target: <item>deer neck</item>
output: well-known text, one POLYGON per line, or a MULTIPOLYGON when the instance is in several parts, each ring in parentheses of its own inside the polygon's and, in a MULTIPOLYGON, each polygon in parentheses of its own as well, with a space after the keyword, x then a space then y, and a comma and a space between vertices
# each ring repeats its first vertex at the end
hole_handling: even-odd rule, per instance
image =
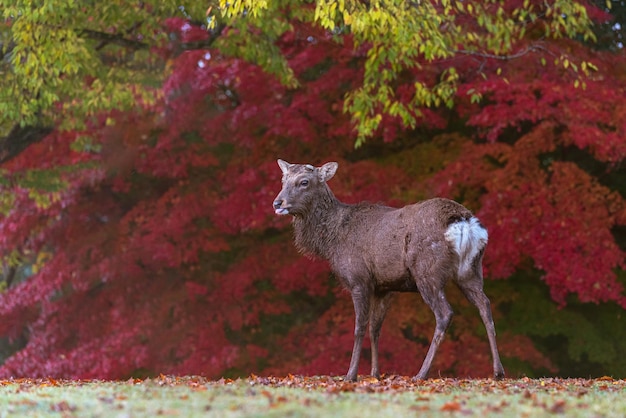
POLYGON ((296 247, 303 253, 329 259, 336 242, 341 222, 341 207, 344 206, 333 194, 328 188, 326 193, 324 193, 322 197, 316 200, 307 213, 295 216, 293 220, 295 240, 296 247))

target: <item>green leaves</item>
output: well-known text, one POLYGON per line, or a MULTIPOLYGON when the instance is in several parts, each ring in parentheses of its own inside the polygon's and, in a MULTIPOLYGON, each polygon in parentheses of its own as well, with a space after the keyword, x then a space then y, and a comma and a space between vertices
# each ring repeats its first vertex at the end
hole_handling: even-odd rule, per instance
POLYGON ((229 25, 232 30, 218 39, 216 45, 227 55, 239 57, 257 64, 267 72, 277 77, 285 85, 291 88, 297 87, 299 83, 279 48, 277 47, 276 42, 283 34, 292 29, 290 21, 291 16, 310 21, 310 11, 306 8, 301 6, 298 1, 281 0, 273 1, 237 0, 233 2, 223 0, 219 0, 219 5, 214 12, 213 16, 209 17, 210 27, 214 27, 219 23, 229 25))
POLYGON ((135 105, 138 98, 149 103, 154 102, 154 94, 145 82, 154 79, 155 74, 162 78, 165 61, 148 52, 147 47, 162 45, 167 39, 167 35, 161 26, 165 18, 180 14, 175 1, 152 1, 132 3, 122 0, 107 2, 97 2, 86 5, 81 2, 54 0, 34 2, 18 2, 1 0, 2 15, 8 32, 3 48, 5 53, 4 76, 0 81, 0 94, 3 99, 0 103, 0 126, 10 126, 16 123, 27 124, 59 125, 64 128, 82 127, 91 116, 110 109, 127 109, 135 105))
MULTIPOLYGON (((518 52, 522 43, 527 43, 528 32, 533 31, 531 43, 539 29, 545 39, 572 38, 595 39, 591 29, 592 24, 583 5, 572 0, 558 0, 538 3, 530 0, 526 0, 518 7, 507 1, 490 0, 485 2, 438 1, 410 2, 395 0, 379 0, 365 3, 357 0, 317 0, 313 14, 302 17, 333 33, 351 37, 357 47, 369 46, 365 60, 362 86, 347 95, 344 109, 351 114, 357 133, 357 146, 376 133, 384 115, 401 118, 405 127, 414 127, 424 107, 453 106, 456 92, 455 75, 457 71, 452 59, 460 54, 474 55, 479 59, 504 59, 524 56, 518 52), (415 93, 409 101, 397 96, 400 75, 408 72, 414 74, 419 73, 423 66, 433 62, 444 63, 446 73, 435 82, 415 82, 415 93)), ((265 2, 240 1, 230 2, 222 0, 219 7, 226 23, 240 29, 240 21, 244 19, 251 25, 259 15, 264 20, 253 25, 263 32, 268 26, 267 22, 279 12, 305 6, 306 2, 297 1, 265 2)), ((294 86, 293 74, 283 65, 271 67, 264 63, 280 60, 266 56, 276 51, 263 46, 258 54, 245 53, 249 47, 239 43, 237 47, 244 51, 240 55, 251 59, 294 86)), ((250 37, 237 37, 238 42, 251 42, 250 37)), ((563 66, 567 69, 573 64, 569 62, 563 66)), ((480 96, 474 95, 471 100, 478 100, 480 96)))
MULTIPOLYGON (((166 18, 176 16, 208 21, 209 29, 218 25, 230 27, 216 42, 224 53, 256 63, 292 89, 300 84, 277 43, 295 21, 320 25, 335 36, 349 36, 357 47, 367 47, 362 85, 347 95, 345 109, 351 114, 357 130, 359 144, 375 134, 384 115, 400 118, 405 127, 415 127, 424 107, 453 106, 456 89, 455 80, 448 77, 457 66, 453 60, 460 53, 484 59, 488 57, 504 58, 520 49, 520 43, 535 39, 539 30, 544 39, 573 38, 595 40, 584 5, 570 0, 543 2, 525 1, 518 7, 507 1, 468 2, 444 0, 409 2, 402 0, 379 0, 365 3, 357 0, 319 0, 315 2, 298 0, 255 1, 251 0, 212 1, 208 8, 202 4, 181 6, 173 0, 132 3, 122 0, 94 3, 87 6, 75 1, 50 0, 35 2, 0 0, 3 18, 10 34, 10 41, 3 40, 3 49, 7 54, 0 86, 0 126, 40 123, 82 128, 86 120, 101 111, 132 108, 138 100, 149 105, 156 99, 150 85, 162 77, 165 62, 149 52, 149 47, 162 45, 168 38, 160 26, 166 18), (413 98, 397 96, 402 74, 419 74, 425 64, 444 63, 446 74, 434 81, 416 80, 413 98), (58 108, 60 102, 64 102, 62 112, 58 108)), ((567 71, 581 65, 567 59, 559 62, 567 71)), ((575 84, 585 87, 582 78, 575 84)))

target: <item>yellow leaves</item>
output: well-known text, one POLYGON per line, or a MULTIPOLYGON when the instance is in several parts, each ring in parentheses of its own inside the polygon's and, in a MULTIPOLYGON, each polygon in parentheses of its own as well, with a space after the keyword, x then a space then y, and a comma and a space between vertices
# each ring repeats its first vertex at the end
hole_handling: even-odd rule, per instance
POLYGON ((351 25, 353 21, 353 17, 352 16, 348 11, 344 10, 343 13, 343 20, 345 25, 351 25))
POLYGON ((234 17, 243 14, 244 12, 249 13, 256 17, 264 10, 268 8, 268 0, 219 0, 219 8, 225 17, 234 17))
MULTIPOLYGON (((567 55, 562 55, 554 58, 553 62, 553 66, 562 68, 564 72, 568 72, 575 77, 573 83, 574 88, 582 88, 583 90, 587 88, 586 78, 590 76, 592 71, 596 71, 599 69, 591 61, 581 61, 579 62, 567 55)), ((546 66, 546 61, 545 57, 541 57, 540 61, 542 66, 546 66)))
POLYGON ((45 265, 48 261, 52 259, 53 255, 53 253, 45 250, 43 250, 38 253, 34 263, 33 263, 31 267, 33 274, 37 274, 45 265))
MULTIPOLYGON (((524 0, 517 9, 511 10, 498 1, 478 2, 458 0, 419 1, 417 6, 413 3, 394 0, 378 0, 365 3, 359 0, 317 0, 311 17, 314 23, 338 35, 350 32, 356 46, 367 45, 371 46, 366 59, 363 86, 357 91, 349 94, 345 108, 351 113, 357 125, 360 141, 365 140, 362 135, 371 135, 378 126, 378 112, 402 117, 405 123, 415 123, 412 119, 403 115, 419 113, 419 107, 452 106, 456 88, 456 73, 446 73, 436 85, 424 86, 418 83, 413 100, 405 106, 399 105, 394 97, 398 74, 421 63, 452 57, 458 49, 482 54, 506 57, 527 34, 527 28, 531 22, 538 22, 539 12, 542 18, 538 28, 545 28, 547 38, 593 36, 585 7, 570 0, 555 0, 548 4, 539 5, 529 0, 524 0), (459 23, 459 16, 474 23, 469 25, 459 23)), ((220 6, 249 13, 267 6, 243 0, 230 1, 220 0, 220 6)), ((577 71, 576 63, 569 59, 558 63, 566 70, 577 71)), ((479 95, 473 95, 471 101, 479 101, 479 95)), ((500 68, 497 76, 503 75, 500 68)), ((586 64, 583 73, 589 68, 586 64)))
POLYGON ((588 74, 590 69, 591 70, 594 71, 598 71, 598 69, 596 65, 589 61, 583 61, 581 64, 581 68, 585 74, 588 74))
POLYGON ((545 35, 550 38, 557 39, 566 36, 572 38, 578 36, 582 36, 584 40, 595 40, 596 38, 592 30, 592 22, 587 14, 587 10, 582 4, 568 0, 557 0, 546 8, 545 16, 550 18, 545 26, 545 35))
POLYGON ((35 202, 37 207, 44 209, 49 208, 51 205, 60 200, 60 194, 57 192, 50 192, 33 187, 33 188, 28 189, 28 194, 29 198, 35 202))
POLYGON ((2 190, 0 193, 0 214, 7 215, 14 207, 15 202, 16 198, 15 194, 9 191, 2 190))
POLYGON ((482 95, 481 93, 476 91, 476 90, 472 88, 468 90, 466 94, 470 96, 470 100, 472 104, 477 103, 479 103, 482 99, 482 95))
POLYGON ((317 2, 314 15, 314 20, 319 22, 321 26, 329 30, 333 30, 336 28, 339 18, 343 20, 347 19, 351 22, 346 24, 352 23, 352 17, 346 10, 344 1, 337 2, 335 1, 322 0, 317 2))
MULTIPOLYGON (((164 13, 168 18, 174 12, 180 13, 174 0, 147 0, 140 6, 121 0, 94 3, 92 7, 86 8, 83 3, 72 0, 48 0, 27 6, 7 0, 0 0, 0 8, 4 17, 12 22, 7 29, 8 34, 13 40, 14 47, 6 57, 12 61, 0 78, 0 92, 5 99, 0 104, 0 113, 4 122, 56 124, 60 122, 62 127, 71 128, 73 120, 79 124, 95 113, 115 107, 119 104, 132 105, 132 96, 144 94, 144 87, 140 83, 147 81, 145 75, 158 68, 160 58, 147 49, 136 51, 114 42, 103 42, 108 37, 124 39, 131 43, 138 39, 144 44, 157 45, 165 36, 162 26, 164 13), (90 92, 86 80, 98 79, 103 86, 104 95, 94 101, 89 98, 90 92), (58 101, 64 101, 64 112, 58 112, 58 101), (113 67, 118 67, 113 71, 107 71, 113 67), (114 95, 124 96, 122 100, 114 95)), ((154 78, 164 76, 152 72, 148 81, 155 85, 154 78)), ((189 17, 187 7, 182 13, 189 17)))

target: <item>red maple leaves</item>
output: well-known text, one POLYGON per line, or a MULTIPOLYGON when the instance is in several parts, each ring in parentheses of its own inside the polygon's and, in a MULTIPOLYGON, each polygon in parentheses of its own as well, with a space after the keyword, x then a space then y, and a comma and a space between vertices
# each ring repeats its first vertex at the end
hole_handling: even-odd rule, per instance
MULTIPOLYGON (((6 258, 17 252, 22 266, 38 266, 0 295, 0 332, 11 337, 27 334, 27 344, 4 362, 0 375, 115 378, 154 373, 202 374, 213 377, 264 370, 280 373, 344 373, 353 339, 353 314, 350 300, 329 275, 326 263, 298 256, 287 220, 274 215, 270 204, 281 184, 275 158, 315 163, 338 159, 344 174, 333 179, 332 188, 346 202, 366 200, 397 204, 432 194, 458 198, 474 208, 491 233, 484 266, 488 277, 504 278, 530 265, 542 270, 554 301, 564 306, 570 293, 588 302, 616 301, 626 307, 622 286, 614 272, 623 267, 624 253, 611 232, 626 223, 626 206, 611 177, 625 156, 624 80, 607 65, 624 57, 590 52, 583 44, 560 42, 554 45, 588 60, 591 53, 609 82, 589 79, 585 90, 578 88, 555 67, 541 65, 540 55, 506 64, 506 81, 492 76, 502 63, 459 58, 467 70, 459 87, 459 105, 452 111, 429 110, 429 120, 414 133, 399 127, 396 120, 384 120, 379 137, 356 152, 349 117, 342 112, 344 94, 358 83, 360 52, 353 50, 348 37, 343 45, 330 40, 326 34, 299 26, 279 41, 302 85, 290 91, 249 63, 223 56, 215 49, 185 51, 172 61, 172 74, 163 87, 163 102, 144 112, 110 116, 118 122, 114 127, 91 126, 87 132, 55 132, 3 166, 9 175, 23 180, 35 169, 56 174, 56 180, 33 178, 36 185, 49 183, 38 204, 24 182, 2 184, 2 191, 13 196, 12 208, 0 220, 0 249, 6 258), (456 148, 436 156, 413 150, 414 143, 427 144, 444 130, 456 148), (414 166, 438 158, 445 170, 427 174, 414 166), (75 147, 80 134, 90 136, 101 153, 75 147), (484 102, 472 105, 466 98, 471 89, 484 95, 484 102), (46 253, 46 262, 37 263, 37 256, 46 253), (474 72, 479 65, 488 79, 474 72)), ((432 331, 431 315, 415 295, 402 295, 391 310, 381 341, 383 369, 405 374, 415 372, 432 331)), ((491 372, 484 339, 474 333, 479 316, 462 318, 441 347, 435 367, 442 372, 483 377, 491 372)), ((525 336, 504 334, 503 354, 549 370, 554 367, 525 336)), ((192 25, 182 34, 191 40, 204 36, 192 25)), ((435 63, 427 70, 434 74, 447 63, 435 63)), ((411 87, 398 86, 409 100, 411 87)))

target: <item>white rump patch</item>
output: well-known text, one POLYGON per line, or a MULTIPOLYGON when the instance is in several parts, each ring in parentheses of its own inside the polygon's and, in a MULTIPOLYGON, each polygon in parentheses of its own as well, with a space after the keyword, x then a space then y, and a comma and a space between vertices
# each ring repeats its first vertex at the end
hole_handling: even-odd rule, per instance
POLYGON ((476 217, 473 217, 468 220, 459 221, 449 225, 445 233, 445 237, 453 246, 455 250, 459 255, 460 260, 459 267, 459 277, 464 276, 471 268, 472 264, 482 249, 486 246, 488 239, 488 235, 487 231, 480 223, 476 217))

